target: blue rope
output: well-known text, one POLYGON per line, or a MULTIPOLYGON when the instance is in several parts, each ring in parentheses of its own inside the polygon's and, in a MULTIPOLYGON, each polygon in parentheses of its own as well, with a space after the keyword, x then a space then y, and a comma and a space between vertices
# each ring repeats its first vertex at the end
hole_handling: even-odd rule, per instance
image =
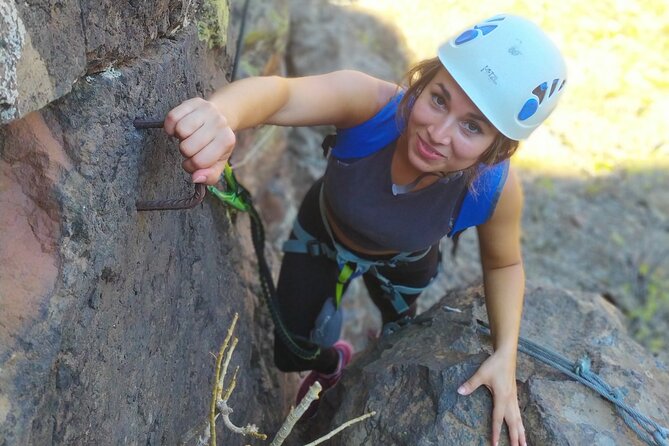
MULTIPOLYGON (((622 417, 627 425, 647 444, 651 446, 669 446, 669 429, 665 428, 628 405, 623 400, 624 396, 622 390, 613 388, 604 381, 595 373, 591 371, 591 361, 586 355, 575 362, 571 362, 560 355, 539 345, 520 337, 518 350, 542 362, 559 370, 573 379, 580 382, 614 404, 617 411, 622 417)), ((479 320, 477 330, 490 336, 489 324, 479 320)))

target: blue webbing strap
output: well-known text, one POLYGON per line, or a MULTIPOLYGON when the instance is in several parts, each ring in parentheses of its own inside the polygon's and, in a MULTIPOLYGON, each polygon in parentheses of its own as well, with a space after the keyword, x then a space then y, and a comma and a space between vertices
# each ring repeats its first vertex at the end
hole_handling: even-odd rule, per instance
POLYGON ((490 218, 507 179, 510 163, 508 159, 497 164, 489 166, 481 165, 479 169, 479 174, 466 194, 455 222, 447 237, 452 237, 470 227, 479 225, 485 222, 490 218))
POLYGON ((397 121, 396 116, 397 106, 401 100, 404 92, 400 91, 374 116, 368 120, 354 127, 343 129, 337 129, 336 139, 336 143, 332 148, 331 154, 340 159, 346 159, 366 157, 385 147, 400 136, 403 126, 397 121))

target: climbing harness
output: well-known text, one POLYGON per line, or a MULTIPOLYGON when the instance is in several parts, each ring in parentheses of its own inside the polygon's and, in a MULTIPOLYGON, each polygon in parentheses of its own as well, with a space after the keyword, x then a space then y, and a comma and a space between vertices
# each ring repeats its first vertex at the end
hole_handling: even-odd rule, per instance
MULTIPOLYGON (((553 367, 590 388, 615 405, 617 411, 623 418, 626 424, 647 444, 653 446, 669 446, 669 429, 661 426, 654 421, 628 405, 623 401, 624 395, 622 390, 611 386, 595 373, 591 371, 591 360, 586 356, 574 362, 544 347, 520 337, 519 341, 518 350, 548 365, 553 367)), ((490 335, 490 326, 482 320, 477 320, 476 330, 486 335, 490 335)))
POLYGON ((296 218, 292 229, 296 239, 287 240, 283 245, 283 252, 308 254, 314 256, 325 256, 337 262, 340 272, 335 289, 335 307, 339 309, 345 286, 353 279, 370 271, 381 283, 381 288, 387 293, 396 312, 401 315, 408 311, 409 307, 404 299, 403 295, 419 294, 428 286, 418 287, 403 286, 394 284, 379 272, 377 268, 383 266, 394 267, 420 260, 431 251, 431 247, 417 253, 400 253, 388 260, 372 260, 363 258, 355 254, 336 241, 334 237, 326 216, 323 188, 319 194, 319 204, 322 221, 327 232, 334 249, 327 244, 320 241, 304 230, 296 218))
POLYGON ((310 338, 314 342, 323 346, 332 346, 339 338, 343 321, 341 306, 342 299, 346 285, 353 279, 369 271, 381 282, 381 288, 389 298, 396 312, 400 315, 404 314, 410 309, 402 295, 418 294, 426 287, 414 287, 395 285, 378 271, 377 266, 388 266, 393 267, 421 259, 429 252, 430 248, 418 254, 400 254, 388 260, 371 260, 362 258, 351 252, 333 239, 327 221, 323 216, 323 222, 334 246, 334 250, 327 244, 316 239, 304 229, 296 218, 293 227, 293 233, 297 239, 286 240, 283 245, 283 251, 287 253, 307 254, 315 257, 323 256, 337 262, 340 271, 335 285, 334 296, 327 299, 318 316, 310 338))
POLYGON ((426 287, 413 287, 396 285, 392 283, 379 272, 377 267, 382 266, 395 267, 399 265, 419 260, 429 253, 430 248, 417 254, 402 253, 388 260, 371 260, 362 258, 353 253, 332 239, 335 249, 330 248, 327 244, 319 241, 303 229, 296 219, 293 228, 293 232, 297 238, 285 241, 283 245, 283 252, 308 254, 314 256, 324 256, 336 261, 340 268, 340 272, 335 289, 335 306, 340 307, 344 289, 347 283, 369 271, 381 282, 383 291, 389 293, 394 308, 399 315, 405 313, 409 308, 401 295, 405 294, 418 294, 426 287))

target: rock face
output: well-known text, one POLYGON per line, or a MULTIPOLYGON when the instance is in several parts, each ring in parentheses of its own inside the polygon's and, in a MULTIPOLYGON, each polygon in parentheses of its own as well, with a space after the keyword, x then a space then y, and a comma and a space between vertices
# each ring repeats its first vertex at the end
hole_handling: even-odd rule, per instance
MULTIPOLYGON (((376 416, 343 432, 331 440, 332 445, 489 445, 492 402, 490 393, 483 387, 466 398, 455 391, 477 368, 490 352, 489 338, 476 330, 477 320, 485 320, 485 310, 479 288, 464 292, 452 292, 416 320, 421 321, 382 338, 369 350, 359 355, 345 372, 342 381, 325 396, 312 430, 303 434, 306 440, 372 410, 378 411, 376 416)), ((600 297, 592 294, 571 293, 554 289, 530 288, 527 294, 521 336, 574 360, 584 355, 591 357, 593 370, 610 385, 623 391, 625 402, 665 427, 669 426, 669 368, 653 358, 626 334, 620 312, 600 297)), ((529 445, 640 445, 644 444, 614 410, 614 406, 581 384, 519 352, 517 379, 522 411, 529 445)), ((500 444, 509 444, 505 436, 500 444)))
MULTIPOLYGON (((159 130, 135 130, 131 123, 136 116, 160 117, 185 98, 208 93, 225 82, 240 25, 241 2, 214 1, 162 0, 155 2, 67 2, 40 0, 25 2, 0 1, 0 179, 0 445, 176 444, 203 421, 207 411, 215 353, 235 312, 241 313, 236 335, 241 339, 232 364, 242 369, 231 403, 236 424, 256 423, 268 434, 277 428, 294 394, 294 376, 278 374, 271 364, 271 323, 260 301, 246 217, 229 215, 217 202, 209 199, 193 210, 138 214, 134 200, 187 196, 193 191, 182 171, 176 144, 159 130), (229 42, 226 48, 212 48, 210 42, 229 42)), ((487 337, 475 333, 473 321, 485 317, 477 292, 451 294, 427 314, 427 324, 411 326, 382 340, 353 364, 338 390, 328 395, 313 431, 303 432, 305 438, 373 408, 377 417, 332 439, 330 444, 487 444, 491 399, 484 389, 465 399, 454 392, 486 356, 487 337), (443 305, 461 309, 462 313, 444 313, 443 305)), ((528 294, 523 335, 575 358, 586 351, 607 382, 627 390, 626 401, 667 426, 667 370, 626 337, 618 312, 596 296, 537 289, 528 294)), ((328 1, 292 1, 288 66, 292 76, 355 67, 389 80, 399 80, 405 64, 400 38, 370 18, 341 9, 328 1)), ((638 440, 614 413, 610 405, 563 376, 520 355, 518 379, 530 444, 638 444, 638 440)), ((306 184, 322 172, 321 132, 297 131, 286 157, 285 131, 276 129, 240 133, 233 163, 240 180, 253 191, 274 243, 285 237, 306 184)), ((242 65, 245 74, 282 74, 289 29, 287 1, 253 3, 242 65)), ((370 313, 350 311, 348 328, 355 331, 370 313)), ((218 436, 224 444, 240 444, 244 441, 221 429, 218 436)))
POLYGON ((147 46, 157 39, 175 36, 179 31, 191 25, 200 2, 173 0, 164 0, 148 3, 134 1, 121 3, 109 1, 60 2, 41 0, 30 2, 18 2, 1 0, 0 8, 0 40, 7 43, 0 46, 0 57, 2 69, 0 88, 0 124, 24 116, 71 91, 72 87, 84 74, 99 72, 114 66, 126 64, 140 56, 147 46))
MULTIPOLYGON (((177 444, 188 430, 201 424, 208 410, 214 363, 211 353, 217 351, 235 311, 241 314, 237 332, 240 341, 233 362, 242 372, 230 405, 236 409, 232 419, 242 425, 252 421, 271 433, 282 417, 282 379, 271 365, 270 324, 255 292, 257 277, 232 220, 218 202, 209 199, 193 210, 140 213, 135 210, 136 199, 180 198, 193 193, 181 168, 177 144, 158 129, 136 131, 131 123, 136 116, 159 118, 185 98, 207 94, 224 83, 234 48, 212 48, 198 38, 196 13, 200 2, 163 1, 146 5, 138 3, 0 2, 2 66, 0 92, 3 121, 15 119, 0 128, 0 433, 0 445, 93 444, 177 444), (24 69, 39 77, 39 84, 21 74, 24 69)), ((233 9, 230 30, 224 22, 222 31, 236 37, 240 14, 233 9)), ((287 20, 287 3, 272 2, 272 13, 287 20)), ((264 60, 283 57, 266 44, 264 60)), ((220 430, 224 441, 233 435, 220 430)), ((216 2, 227 12, 227 2, 216 2)))

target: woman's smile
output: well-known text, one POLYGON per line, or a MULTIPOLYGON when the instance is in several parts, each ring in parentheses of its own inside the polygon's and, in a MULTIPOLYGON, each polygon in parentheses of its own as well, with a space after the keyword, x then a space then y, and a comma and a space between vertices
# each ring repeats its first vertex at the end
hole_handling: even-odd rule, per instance
POLYGON ((429 161, 448 159, 448 157, 440 152, 432 146, 426 142, 418 135, 416 135, 416 149, 419 155, 423 158, 429 161))

